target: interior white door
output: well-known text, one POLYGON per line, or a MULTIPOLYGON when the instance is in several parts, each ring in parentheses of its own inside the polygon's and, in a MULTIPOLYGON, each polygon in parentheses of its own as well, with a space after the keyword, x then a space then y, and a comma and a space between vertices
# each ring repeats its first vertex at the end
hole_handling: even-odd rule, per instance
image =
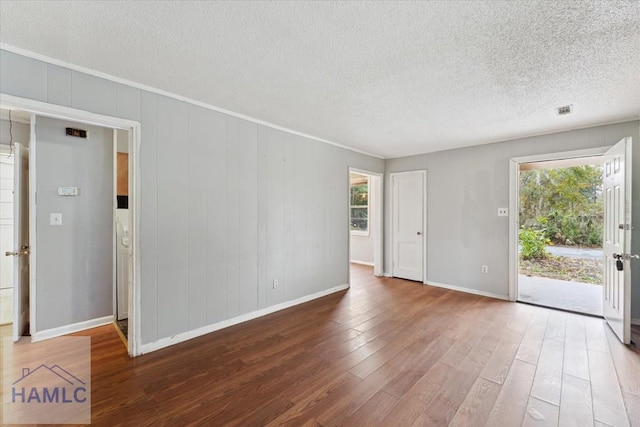
POLYGON ((14 160, 14 201, 13 205, 14 213, 14 239, 13 252, 9 254, 14 256, 13 268, 14 296, 13 340, 18 341, 21 336, 28 335, 29 331, 29 215, 29 160, 28 149, 16 142, 14 160))
POLYGON ((603 174, 604 210, 604 239, 603 247, 605 268, 603 290, 603 311, 605 319, 620 340, 627 345, 630 341, 630 294, 631 280, 629 263, 631 258, 631 138, 625 138, 607 151, 603 174))
POLYGON ((424 171, 391 174, 392 194, 392 258, 393 262, 392 271, 392 276, 412 280, 423 281, 424 225, 424 204, 426 175, 424 171))

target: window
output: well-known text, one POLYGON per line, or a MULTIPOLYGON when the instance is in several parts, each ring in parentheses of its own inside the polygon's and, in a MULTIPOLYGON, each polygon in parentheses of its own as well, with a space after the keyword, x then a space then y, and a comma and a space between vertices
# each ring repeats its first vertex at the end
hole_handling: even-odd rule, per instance
POLYGON ((351 173, 350 186, 350 224, 351 234, 369 236, 369 176, 351 173))

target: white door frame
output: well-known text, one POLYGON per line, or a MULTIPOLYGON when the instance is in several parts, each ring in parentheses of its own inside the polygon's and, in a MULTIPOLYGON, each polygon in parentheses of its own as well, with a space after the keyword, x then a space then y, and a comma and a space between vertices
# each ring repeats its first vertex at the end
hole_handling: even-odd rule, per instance
MULTIPOLYGON (((423 261, 422 283, 427 284, 428 269, 427 271, 428 262, 427 239, 428 232, 427 213, 427 199, 428 191, 427 187, 428 181, 428 176, 426 168, 421 170, 414 170, 398 172, 393 172, 389 174, 390 178, 390 184, 392 187, 394 175, 395 176, 414 173, 420 173, 423 180, 423 217, 422 243, 423 261)), ((391 269, 390 274, 393 278, 393 271, 394 248, 392 243, 393 241, 393 205, 394 201, 393 196, 393 188, 390 188, 390 205, 391 209, 389 211, 390 236, 391 254, 391 269)))
POLYGON ((519 261, 518 257, 519 201, 519 165, 523 163, 541 162, 568 159, 575 159, 585 157, 595 157, 604 155, 610 146, 601 147, 563 152, 551 153, 523 157, 511 158, 509 166, 509 209, 510 213, 509 220, 509 301, 516 301, 518 297, 518 267, 519 261))
MULTIPOLYGON (((357 168, 349 167, 348 172, 347 182, 350 182, 350 174, 353 173, 368 175, 374 178, 369 181, 369 192, 373 195, 374 207, 369 207, 374 209, 373 240, 373 250, 374 276, 384 276, 383 261, 383 212, 384 210, 383 195, 384 174, 357 168)), ((351 249, 351 231, 349 223, 348 230, 348 266, 350 265, 351 249)), ((349 210, 349 219, 351 214, 349 208, 350 204, 350 187, 349 189, 349 197, 347 206, 349 210)), ((351 283, 350 272, 349 274, 349 283, 351 283)))
MULTIPOLYGON (((132 206, 129 211, 130 225, 130 242, 133 253, 131 259, 132 267, 131 297, 129 301, 129 327, 128 352, 131 357, 141 354, 140 335, 140 248, 138 235, 140 228, 140 217, 139 213, 140 203, 139 157, 141 138, 141 126, 139 122, 93 113, 86 111, 0 93, 0 107, 4 108, 24 110, 31 113, 30 170, 30 206, 35 206, 36 159, 35 126, 35 115, 43 116, 63 120, 67 120, 105 127, 127 130, 129 134, 129 190, 133 197, 132 206)), ((30 281, 30 326, 33 336, 35 332, 36 318, 36 263, 37 249, 35 245, 36 238, 35 220, 36 210, 31 208, 30 219, 30 260, 31 264, 30 281)))

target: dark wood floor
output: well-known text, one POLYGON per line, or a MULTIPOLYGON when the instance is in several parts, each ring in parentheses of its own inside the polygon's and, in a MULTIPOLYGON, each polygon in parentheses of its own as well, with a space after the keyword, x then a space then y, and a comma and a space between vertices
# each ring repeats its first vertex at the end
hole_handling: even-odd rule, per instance
POLYGON ((640 426, 640 354, 619 343, 602 320, 522 304, 505 302, 389 278, 373 278, 371 268, 353 265, 351 289, 131 360, 112 325, 87 332, 92 336, 92 419, 94 425, 199 425, 222 426, 300 425, 397 426, 425 425, 482 426, 558 425, 567 426, 640 426))

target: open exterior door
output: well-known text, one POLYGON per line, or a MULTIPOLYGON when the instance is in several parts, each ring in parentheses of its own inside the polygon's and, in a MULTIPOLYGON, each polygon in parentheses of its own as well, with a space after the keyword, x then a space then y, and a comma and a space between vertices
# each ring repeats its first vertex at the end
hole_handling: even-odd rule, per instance
POLYGON ((13 340, 18 341, 20 337, 29 334, 29 205, 29 161, 28 149, 16 142, 15 146, 14 175, 14 243, 13 252, 8 252, 4 255, 14 256, 13 271, 14 291, 13 340))
POLYGON ((603 312, 607 323, 622 342, 626 344, 630 343, 630 293, 631 285, 630 260, 635 256, 631 256, 631 173, 631 138, 627 137, 607 151, 603 174, 604 210, 604 240, 603 244, 604 260, 603 312))

